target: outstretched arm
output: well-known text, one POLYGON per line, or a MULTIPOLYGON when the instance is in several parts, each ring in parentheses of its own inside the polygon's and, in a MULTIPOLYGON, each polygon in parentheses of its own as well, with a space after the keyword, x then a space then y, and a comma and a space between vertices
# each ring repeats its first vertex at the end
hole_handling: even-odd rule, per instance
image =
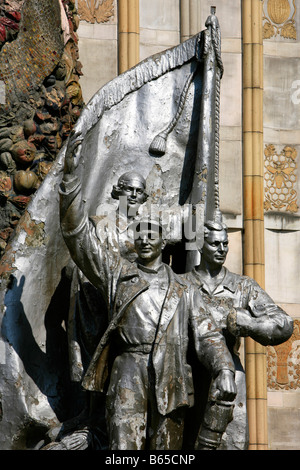
POLYGON ((60 214, 61 226, 64 238, 68 237, 73 231, 77 229, 85 218, 81 194, 81 184, 79 179, 75 172, 78 160, 78 154, 82 140, 81 138, 81 134, 72 132, 70 136, 65 155, 63 178, 60 187, 60 214))
POLYGON ((77 153, 80 147, 82 140, 80 134, 73 133, 70 138, 65 156, 65 162, 63 178, 60 187, 60 217, 62 233, 66 244, 74 261, 80 269, 94 286, 101 289, 106 295, 109 288, 111 275, 116 273, 121 264, 119 257, 112 253, 102 248, 94 232, 94 228, 88 218, 82 198, 81 183, 79 178, 75 172, 78 160, 77 153))
POLYGON ((74 177, 74 173, 76 169, 78 160, 78 155, 80 151, 80 147, 83 140, 81 132, 72 131, 70 135, 65 155, 64 168, 64 180, 68 180, 74 177))

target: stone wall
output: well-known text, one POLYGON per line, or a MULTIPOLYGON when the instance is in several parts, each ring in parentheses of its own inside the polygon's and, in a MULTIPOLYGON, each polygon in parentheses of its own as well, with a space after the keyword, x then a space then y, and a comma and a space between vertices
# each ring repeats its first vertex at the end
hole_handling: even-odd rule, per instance
MULTIPOLYGON (((104 85, 118 74, 117 17, 117 0, 104 0, 98 9, 90 10, 83 7, 87 5, 85 0, 76 0, 80 21, 79 27, 77 32, 80 39, 80 51, 83 75, 81 78, 81 84, 85 103, 87 103, 94 94, 104 85)), ((97 2, 93 3, 97 6, 97 2)))
POLYGON ((300 10, 298 2, 286 1, 273 2, 264 0, 264 129, 265 161, 265 247, 266 269, 266 288, 270 294, 295 320, 294 334, 288 342, 274 348, 268 347, 268 400, 269 422, 269 445, 271 449, 300 449, 299 437, 300 431, 299 411, 300 405, 299 360, 299 330, 300 308, 299 280, 300 222, 298 165, 300 148, 300 92, 300 56, 300 10))

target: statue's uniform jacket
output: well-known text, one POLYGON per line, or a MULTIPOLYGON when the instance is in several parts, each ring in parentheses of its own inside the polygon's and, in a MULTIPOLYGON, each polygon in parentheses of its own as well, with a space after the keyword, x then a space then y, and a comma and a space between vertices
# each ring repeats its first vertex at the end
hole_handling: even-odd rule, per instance
MULTIPOLYGON (((293 330, 293 319, 282 310, 258 284, 255 280, 247 276, 242 276, 231 272, 224 267, 225 273, 223 280, 218 286, 212 294, 209 289, 201 278, 196 269, 185 275, 187 280, 197 286, 206 302, 212 304, 213 308, 212 313, 220 312, 219 316, 214 316, 215 321, 219 327, 226 330, 226 314, 233 308, 241 308, 247 310, 256 320, 254 328, 243 332, 241 331, 241 336, 249 336, 264 346, 280 344, 289 339, 293 330), (227 306, 227 309, 220 310, 220 305, 227 306)), ((237 325, 237 332, 240 326, 237 325)))
MULTIPOLYGON (((186 361, 186 355, 188 344, 188 328, 192 331, 196 350, 199 360, 211 371, 213 378, 223 369, 234 371, 233 362, 222 335, 213 322, 210 312, 206 309, 198 292, 165 265, 169 278, 168 290, 162 310, 152 351, 152 361, 155 374, 155 392, 158 411, 163 416, 180 407, 193 405, 193 385, 191 368, 186 361)), ((93 285, 101 290, 106 300, 109 317, 109 324, 98 345, 82 382, 84 389, 95 391, 103 391, 109 373, 108 364, 112 335, 116 330, 126 310, 134 301, 139 296, 148 289, 149 284, 143 277, 137 264, 123 259, 117 253, 102 248, 84 209, 81 197, 81 184, 75 175, 74 178, 61 184, 60 191, 61 202, 60 207, 62 233, 74 261, 93 285)))
POLYGON ((240 360, 238 352, 241 336, 249 336, 263 345, 275 345, 284 342, 291 336, 293 329, 293 320, 280 307, 276 305, 267 293, 260 287, 256 281, 246 276, 242 276, 231 272, 225 268, 225 277, 212 294, 209 289, 195 268, 185 275, 186 279, 193 283, 199 290, 205 303, 211 305, 215 323, 222 330, 236 367, 235 379, 237 386, 237 393, 233 415, 233 419, 229 424, 223 436, 220 450, 248 450, 248 429, 246 405, 246 382, 245 373, 240 360), (246 309, 256 319, 255 330, 239 330, 239 325, 236 325, 237 337, 233 336, 227 329, 227 315, 233 309, 239 308, 246 309))

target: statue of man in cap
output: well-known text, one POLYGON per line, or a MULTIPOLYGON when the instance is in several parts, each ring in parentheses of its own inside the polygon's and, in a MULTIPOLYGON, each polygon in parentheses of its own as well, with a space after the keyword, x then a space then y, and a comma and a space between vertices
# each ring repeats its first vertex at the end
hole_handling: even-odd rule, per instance
POLYGON ((233 363, 223 337, 215 326, 208 308, 204 306, 201 295, 161 261, 164 244, 162 225, 152 220, 141 220, 135 226, 135 247, 138 258, 133 264, 101 243, 95 234, 82 202, 80 181, 74 173, 74 161, 72 153, 77 144, 75 135, 66 154, 64 175, 60 190, 61 204, 60 209, 62 233, 74 261, 92 284, 101 291, 106 301, 109 318, 108 327, 100 339, 82 382, 84 388, 91 391, 106 392, 106 418, 109 440, 109 448, 113 450, 137 450, 144 449, 181 450, 185 412, 193 403, 193 383, 190 366, 187 362, 188 332, 192 332, 194 347, 199 360, 209 369, 213 377, 212 394, 223 400, 232 401, 236 392, 233 363))
MULTIPOLYGON (((71 279, 70 298, 70 308, 68 322, 68 333, 70 372, 71 380, 75 383, 80 383, 100 338, 107 326, 108 317, 106 299, 103 298, 102 291, 96 288, 85 275, 71 259, 67 268, 68 275, 71 279)), ((138 172, 130 171, 122 174, 112 189, 111 194, 112 198, 119 201, 116 210, 112 203, 105 214, 89 216, 91 227, 102 246, 132 262, 137 258, 134 243, 133 231, 130 225, 139 214, 139 209, 146 201, 148 197, 146 190, 146 179, 138 172)), ((103 414, 103 398, 96 393, 86 393, 84 398, 83 409, 78 416, 65 423, 61 432, 62 436, 69 435, 62 440, 68 450, 84 449, 91 445, 98 449, 106 445, 106 437, 103 433, 103 426, 94 425, 94 420, 89 419, 91 414, 103 414), (87 429, 82 429, 83 425, 87 429)))
MULTIPOLYGON (((99 339, 99 334, 105 327, 106 323, 105 314, 107 308, 101 292, 92 285, 84 274, 71 259, 68 269, 72 271, 71 297, 69 319, 69 352, 71 368, 71 378, 75 381, 80 381, 86 365, 89 361, 99 339)), ((137 257, 134 245, 133 231, 130 225, 138 215, 140 207, 147 199, 146 182, 142 175, 136 172, 126 172, 119 177, 117 184, 113 186, 111 194, 113 198, 119 201, 117 209, 111 204, 108 213, 89 217, 95 233, 101 244, 111 251, 118 253, 132 263, 137 257)))

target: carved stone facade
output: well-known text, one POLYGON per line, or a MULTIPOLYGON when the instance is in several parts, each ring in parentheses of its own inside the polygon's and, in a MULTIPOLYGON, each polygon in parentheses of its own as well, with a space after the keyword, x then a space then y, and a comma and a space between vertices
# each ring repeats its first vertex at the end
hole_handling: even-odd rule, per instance
POLYGON ((268 39, 275 36, 279 36, 285 39, 296 39, 297 37, 295 19, 296 9, 295 0, 268 0, 264 2, 263 31, 264 39, 268 39))
POLYGON ((294 331, 290 339, 281 345, 275 346, 268 346, 267 351, 268 377, 268 381, 267 385, 269 390, 295 390, 300 388, 300 320, 294 320, 294 331))
POLYGON ((298 212, 296 183, 297 181, 297 151, 294 147, 286 145, 279 153, 273 144, 265 145, 264 155, 265 153, 265 171, 264 175, 265 181, 265 198, 264 207, 265 211, 284 211, 292 213, 298 212))
POLYGON ((61 0, 50 3, 44 0, 32 0, 24 1, 0 0, 0 84, 3 92, 0 104, 0 253, 3 252, 20 218, 36 190, 40 185, 49 171, 60 149, 68 136, 82 109, 83 102, 79 78, 82 74, 81 65, 78 59, 78 38, 76 32, 79 22, 74 0, 61 0))
POLYGON ((110 20, 114 15, 114 0, 78 0, 78 12, 80 19, 90 23, 104 23, 110 20))

